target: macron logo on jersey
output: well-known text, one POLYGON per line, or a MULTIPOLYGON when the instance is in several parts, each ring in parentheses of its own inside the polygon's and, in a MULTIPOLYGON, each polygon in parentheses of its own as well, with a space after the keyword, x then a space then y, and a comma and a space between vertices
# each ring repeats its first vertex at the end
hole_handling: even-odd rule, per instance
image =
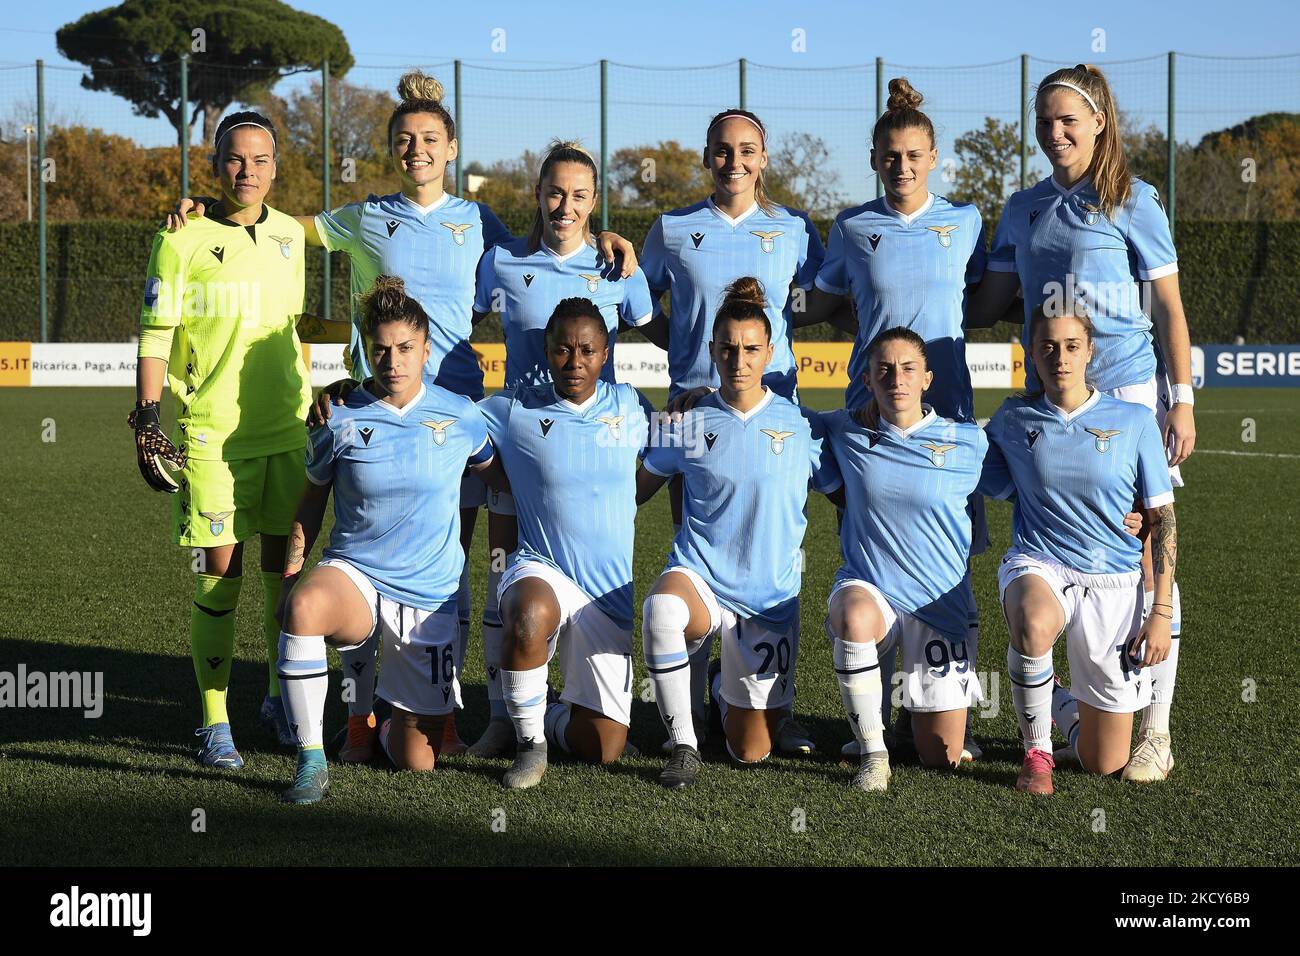
POLYGON ((872 251, 875 252, 879 244, 883 237, 883 235, 879 233, 868 235, 868 239, 872 251))
POLYGON ((1035 221, 1038 217, 1040 213, 1040 210, 1029 210, 1029 222, 1031 227, 1035 221))
POLYGON ((535 274, 525 273, 522 277, 525 283, 525 287, 531 287, 531 282, 535 279, 535 274))
POLYGON ((550 430, 554 423, 554 420, 547 418, 545 419, 541 419, 539 423, 540 425, 543 438, 547 437, 550 430))
POLYGON ((391 238, 401 223, 393 218, 386 221, 387 236, 391 238))
POLYGON ((212 255, 216 258, 218 262, 224 262, 224 247, 217 246, 219 247, 213 247, 210 251, 212 255))
POLYGON ((1026 436, 1029 447, 1032 449, 1035 443, 1040 435, 1040 431, 1036 430, 1026 430, 1026 436))
POLYGON ((694 245, 694 248, 698 249, 704 237, 703 232, 695 232, 690 235, 694 245))
POLYGON ((719 436, 715 433, 707 433, 703 436, 708 449, 711 450, 719 436))
POLYGON ((367 447, 368 446, 374 431, 373 427, 364 427, 358 431, 364 443, 367 447))

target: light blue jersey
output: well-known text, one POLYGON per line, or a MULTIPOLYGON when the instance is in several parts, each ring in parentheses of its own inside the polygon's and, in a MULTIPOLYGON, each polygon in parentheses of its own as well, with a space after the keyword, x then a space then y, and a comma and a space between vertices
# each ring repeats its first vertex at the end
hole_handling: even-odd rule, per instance
POLYGON ((307 453, 307 475, 317 486, 333 482, 335 523, 323 558, 342 559, 362 571, 381 593, 406 606, 435 611, 456 600, 464 557, 460 542, 460 486, 465 467, 492 459, 484 418, 472 401, 435 385, 424 384, 420 395, 400 411, 362 387, 353 390, 323 425, 310 431, 307 453))
POLYGON ((759 405, 744 415, 727 405, 718 391, 701 398, 679 425, 663 430, 643 463, 647 470, 662 477, 683 476, 682 524, 671 548, 668 566, 682 566, 695 571, 707 582, 721 604, 743 618, 759 618, 776 627, 787 627, 797 615, 803 560, 801 546, 806 526, 805 506, 810 480, 818 490, 830 489, 838 478, 833 466, 824 464, 822 442, 814 438, 804 412, 796 405, 769 390, 759 405))
POLYGON ((474 311, 482 313, 496 312, 500 315, 506 346, 505 388, 550 382, 550 372, 546 357, 544 329, 560 300, 573 297, 589 298, 599 308, 609 332, 609 356, 601 378, 610 383, 615 382, 614 351, 619 321, 634 327, 651 321, 652 303, 646 278, 639 268, 625 280, 611 265, 598 262, 598 249, 585 244, 563 257, 543 244, 530 254, 527 236, 500 245, 484 255, 478 267, 474 311))
POLYGON ((988 442, 979 425, 939 417, 931 407, 923 406, 925 416, 905 431, 882 420, 879 431, 860 426, 846 409, 821 414, 826 441, 843 482, 846 505, 840 532, 842 563, 835 580, 859 579, 874 585, 893 603, 955 642, 965 639, 978 616, 966 578, 972 530, 966 500, 979 483, 988 442))
POLYGON ((893 209, 884 197, 840 212, 830 230, 827 254, 816 280, 817 287, 830 294, 852 294, 859 324, 850 359, 845 404, 850 409, 866 404, 870 397, 862 378, 868 365, 867 346, 880 332, 893 327, 910 328, 925 341, 929 368, 935 376, 925 398, 940 416, 966 421, 973 418, 972 386, 966 361, 963 322, 967 292, 983 276, 986 254, 981 214, 973 204, 955 203, 933 194, 918 211, 908 216, 893 209))
POLYGON ((403 280, 407 294, 420 302, 430 319, 431 354, 425 369, 425 380, 476 400, 483 396, 483 377, 479 362, 469 343, 476 266, 485 250, 510 238, 505 226, 485 205, 445 194, 441 200, 424 209, 399 193, 353 203, 316 216, 317 230, 328 250, 346 252, 350 257, 353 322, 351 345, 352 375, 360 381, 372 374, 361 338, 357 295, 369 290, 378 275, 395 275, 403 280))
MULTIPOLYGON (((1140 305, 1139 281, 1153 280, 1177 272, 1177 261, 1167 216, 1154 187, 1135 178, 1128 202, 1109 219, 1100 209, 1097 193, 1088 177, 1067 191, 1050 176, 1030 188, 1013 194, 1003 210, 988 263, 989 271, 1017 272, 1024 295, 1026 316, 1022 339, 1028 354, 1028 322, 1035 308, 1048 301, 1067 307, 1077 300, 1083 301, 1095 329, 1095 355, 1087 371, 1089 383, 1105 391, 1149 381, 1156 369, 1150 321, 1140 305)), ((1026 361, 1026 389, 1039 388, 1033 364, 1026 361)))
POLYGON ((633 551, 637 460, 645 451, 652 407, 632 386, 599 381, 594 394, 581 407, 557 396, 551 384, 523 386, 493 396, 480 403, 492 442, 511 483, 518 518, 519 544, 512 561, 539 561, 560 571, 582 589, 606 615, 623 628, 633 627, 633 551))
POLYGON ((978 491, 990 497, 1015 498, 1012 535, 1015 548, 1041 553, 1079 572, 1093 574, 1130 573, 1140 569, 1142 541, 1124 531, 1123 520, 1137 500, 1150 509, 1174 501, 1165 449, 1154 417, 1145 406, 1116 399, 1096 390, 1074 413, 1064 413, 1043 396, 1033 398, 1009 397, 986 426, 990 445, 978 491))
POLYGON ((715 207, 712 198, 659 216, 645 239, 640 265, 656 298, 665 290, 670 290, 669 349, 670 396, 698 386, 720 384, 708 351, 715 316, 723 301, 726 287, 742 275, 759 278, 768 296, 767 315, 772 327, 773 356, 763 382, 785 397, 793 398, 796 388, 796 371, 791 345, 789 288, 792 282, 804 291, 811 288, 825 255, 821 239, 806 213, 778 206, 772 216, 757 205, 734 220, 715 207))

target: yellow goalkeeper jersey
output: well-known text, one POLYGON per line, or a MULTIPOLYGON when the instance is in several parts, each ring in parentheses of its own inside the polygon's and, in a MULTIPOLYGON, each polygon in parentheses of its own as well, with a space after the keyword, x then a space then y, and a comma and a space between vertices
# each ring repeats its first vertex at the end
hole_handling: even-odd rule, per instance
POLYGON ((191 457, 206 460, 234 460, 264 456, 305 446, 304 420, 311 398, 309 373, 302 359, 295 324, 304 302, 304 230, 293 218, 264 205, 262 216, 255 225, 243 226, 221 218, 197 218, 175 234, 160 230, 153 243, 141 319, 142 328, 175 328, 168 366, 168 383, 177 402, 177 445, 183 445, 191 457))

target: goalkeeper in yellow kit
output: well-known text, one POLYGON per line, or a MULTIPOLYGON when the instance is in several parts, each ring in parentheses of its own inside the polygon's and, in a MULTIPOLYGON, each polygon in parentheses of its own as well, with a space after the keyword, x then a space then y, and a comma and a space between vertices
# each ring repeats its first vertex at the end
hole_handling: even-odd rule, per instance
POLYGON ((275 619, 285 562, 287 537, 304 483, 305 416, 311 399, 309 375, 301 357, 295 325, 302 311, 304 290, 304 232, 294 220, 264 203, 276 171, 275 133, 271 122, 254 111, 230 114, 218 127, 213 162, 223 197, 211 214, 178 233, 159 232, 153 243, 141 320, 136 407, 128 419, 135 433, 138 463, 146 482, 156 490, 173 493, 173 536, 176 544, 194 550, 197 561, 190 633, 193 662, 202 701, 201 764, 234 770, 244 765, 232 739, 226 699, 235 641, 235 613, 242 582, 244 540, 261 534, 261 570, 269 687, 258 718, 287 747, 296 743, 286 719, 276 672, 279 626, 275 619), (159 425, 159 402, 165 377, 176 403, 177 430, 170 441, 159 425))

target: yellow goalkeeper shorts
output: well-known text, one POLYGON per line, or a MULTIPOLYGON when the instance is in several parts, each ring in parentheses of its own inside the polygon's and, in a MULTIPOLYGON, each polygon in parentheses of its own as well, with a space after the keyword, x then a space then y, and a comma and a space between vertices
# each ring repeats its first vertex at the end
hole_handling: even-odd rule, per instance
POLYGON ((173 496, 172 527, 174 541, 179 546, 207 548, 238 543, 256 534, 288 535, 306 481, 304 448, 267 456, 230 461, 190 459, 179 477, 180 491, 173 496))

